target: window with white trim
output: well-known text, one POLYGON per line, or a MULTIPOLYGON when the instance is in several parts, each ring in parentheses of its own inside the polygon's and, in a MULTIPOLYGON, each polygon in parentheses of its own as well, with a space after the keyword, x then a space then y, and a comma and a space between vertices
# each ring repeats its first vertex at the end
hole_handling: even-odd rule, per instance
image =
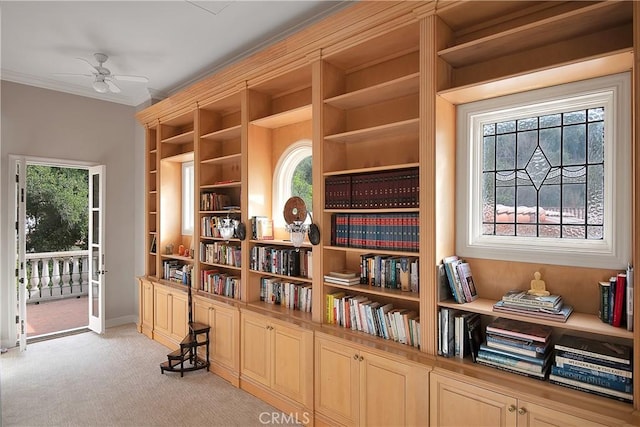
POLYGON ((182 235, 192 235, 194 228, 194 162, 182 162, 182 235))
POLYGON ((631 244, 630 237, 631 156, 630 141, 630 77, 625 73, 460 105, 458 109, 457 174, 457 232, 456 251, 461 256, 577 266, 608 268, 624 268, 629 260, 631 244))
MULTIPOLYGON (((283 216, 283 209, 286 202, 290 197, 295 196, 301 197, 305 202, 308 213, 312 213, 312 144, 311 140, 305 139, 296 142, 287 148, 280 157, 275 169, 273 185, 273 215, 274 225, 278 227, 284 227, 285 223, 283 216)), ((308 216, 306 223, 311 222, 308 216)))

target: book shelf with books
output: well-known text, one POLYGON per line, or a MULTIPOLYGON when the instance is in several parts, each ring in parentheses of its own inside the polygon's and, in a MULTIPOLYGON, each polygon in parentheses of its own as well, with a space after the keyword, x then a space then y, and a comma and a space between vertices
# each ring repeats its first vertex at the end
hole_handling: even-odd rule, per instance
POLYGON ((176 206, 182 206, 183 183, 182 172, 182 163, 193 162, 194 158, 195 118, 195 112, 190 109, 168 117, 159 121, 157 133, 158 139, 158 174, 159 190, 156 195, 159 201, 158 212, 158 223, 159 229, 156 235, 157 271, 160 281, 167 284, 186 286, 191 283, 194 264, 194 259, 190 252, 193 242, 193 234, 184 234, 182 229, 183 219, 182 209, 175 209, 176 206))
POLYGON ((249 82, 247 93, 248 148, 248 196, 249 200, 248 219, 248 257, 247 302, 252 306, 273 314, 310 322, 312 317, 313 299, 311 272, 313 248, 307 243, 297 250, 289 240, 289 234, 284 230, 283 206, 275 206, 273 180, 277 162, 288 149, 299 141, 312 139, 312 65, 305 65, 285 72, 274 78, 269 76, 258 77, 249 82), (261 223, 254 223, 259 218, 261 223))
POLYGON ((419 248, 420 174, 418 121, 419 117, 418 99, 420 90, 419 29, 418 25, 407 25, 343 50, 329 53, 323 57, 322 105, 324 119, 322 133, 322 172, 324 184, 322 225, 324 230, 323 237, 322 303, 321 320, 323 324, 342 328, 388 341, 418 348, 422 338, 418 332, 418 322, 421 315, 419 281, 420 252, 419 248), (343 283, 331 277, 332 272, 352 271, 360 278, 358 283, 343 283), (407 329, 402 338, 389 329, 396 314, 400 318, 404 315, 407 329), (369 322, 352 322, 358 312, 366 313, 369 322), (413 270, 413 287, 409 287, 413 270))
MULTIPOLYGON (((515 4, 501 3, 491 13, 504 18, 498 25, 480 28, 485 20, 481 12, 459 15, 460 5, 450 5, 442 9, 432 29, 436 42, 429 48, 437 63, 434 87, 438 98, 435 117, 458 105, 494 97, 522 92, 524 87, 531 89, 546 87, 621 72, 629 69, 628 55, 633 45, 630 29, 632 18, 631 5, 623 2, 563 3, 545 2, 539 10, 532 9, 525 14, 515 10, 515 4), (607 13, 596 25, 589 17, 607 13), (608 40, 600 45, 591 40, 608 40), (558 52, 560 56, 552 56, 549 52, 558 52)), ((634 345, 637 333, 603 323, 598 317, 599 299, 598 283, 616 274, 615 269, 560 266, 547 264, 478 258, 465 258, 472 271, 477 297, 473 302, 457 303, 448 284, 440 285, 435 300, 436 311, 448 310, 460 314, 479 314, 482 324, 483 339, 486 343, 486 326, 499 318, 550 328, 552 343, 568 333, 634 345), (527 291, 536 271, 541 271, 548 291, 563 298, 563 308, 572 307, 565 315, 546 316, 515 310, 501 301, 510 290, 527 291)), ((629 406, 569 389, 558 391, 558 387, 549 383, 547 374, 545 381, 474 364, 471 357, 464 359, 438 357, 440 363, 485 379, 487 385, 510 380, 523 386, 513 386, 514 390, 529 392, 539 396, 553 394, 558 402, 577 405, 585 409, 614 407, 628 413, 629 406)), ((455 115, 452 120, 435 120, 436 133, 456 140, 455 115)), ((439 253, 436 265, 453 253, 439 253)), ((455 158, 447 166, 456 168, 455 158)), ((553 354, 547 366, 551 366, 553 354)))
POLYGON ((157 267, 158 245, 157 237, 158 225, 158 152, 157 129, 152 127, 146 127, 146 161, 145 165, 146 175, 145 181, 146 189, 146 210, 146 238, 145 242, 147 250, 145 260, 145 270, 150 277, 157 277, 157 267))
POLYGON ((242 93, 236 90, 219 97, 203 102, 197 110, 197 128, 198 139, 194 169, 197 186, 196 217, 197 223, 195 227, 198 236, 196 252, 198 261, 192 284, 198 295, 223 300, 241 300, 243 292, 242 261, 243 244, 235 230, 229 238, 223 238, 219 229, 224 225, 240 224, 242 220, 242 135, 242 93))

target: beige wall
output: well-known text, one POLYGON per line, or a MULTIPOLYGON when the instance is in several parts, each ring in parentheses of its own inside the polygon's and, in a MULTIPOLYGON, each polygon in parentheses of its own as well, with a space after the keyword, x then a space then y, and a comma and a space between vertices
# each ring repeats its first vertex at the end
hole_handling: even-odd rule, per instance
POLYGON ((11 321, 13 314, 8 303, 13 286, 7 283, 7 239, 12 237, 12 233, 8 228, 9 154, 63 160, 87 162, 106 165, 106 226, 105 249, 107 273, 105 310, 107 326, 135 321, 137 312, 137 290, 135 276, 143 271, 137 245, 142 239, 144 226, 142 213, 143 205, 137 201, 143 190, 143 173, 136 170, 136 166, 141 164, 144 134, 134 117, 135 111, 133 107, 2 81, 1 86, 1 155, 0 180, 1 186, 0 243, 0 329, 3 347, 13 346, 12 334, 15 329, 11 321))

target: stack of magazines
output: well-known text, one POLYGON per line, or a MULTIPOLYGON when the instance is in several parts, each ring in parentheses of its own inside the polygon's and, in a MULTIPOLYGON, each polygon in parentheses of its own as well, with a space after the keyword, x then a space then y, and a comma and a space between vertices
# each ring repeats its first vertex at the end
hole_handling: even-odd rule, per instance
POLYGON ((574 307, 563 303, 562 297, 558 295, 538 296, 530 294, 527 291, 513 290, 508 292, 493 306, 493 310, 497 312, 502 312, 515 313, 523 316, 535 318, 542 318, 562 322, 566 322, 574 307))
POLYGON ((633 367, 632 350, 630 346, 608 341, 600 341, 595 339, 570 335, 563 335, 555 345, 555 359, 549 377, 550 382, 572 388, 628 402, 633 402, 633 367))
POLYGON ((486 327, 486 342, 481 344, 476 360, 477 363, 526 376, 543 380, 545 379, 550 363, 552 351, 551 338, 552 330, 551 326, 540 325, 502 318, 498 318, 486 327))

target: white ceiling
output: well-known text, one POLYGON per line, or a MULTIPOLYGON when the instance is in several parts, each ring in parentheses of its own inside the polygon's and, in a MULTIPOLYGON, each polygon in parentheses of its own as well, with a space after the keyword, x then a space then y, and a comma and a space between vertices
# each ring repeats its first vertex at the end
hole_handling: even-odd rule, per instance
POLYGON ((23 1, 0 1, 1 46, 0 55, 0 77, 4 80, 135 106, 147 101, 152 93, 156 98, 170 95, 225 66, 297 31, 348 5, 350 1, 310 0, 268 1, 193 1, 189 0, 147 1, 23 1), (56 76, 55 73, 73 73, 86 74, 88 66, 76 58, 83 58, 97 65, 93 54, 97 52, 106 53, 110 59, 104 64, 113 74, 146 76, 149 80, 148 84, 117 81, 122 92, 101 94, 92 89, 93 77, 56 76))

